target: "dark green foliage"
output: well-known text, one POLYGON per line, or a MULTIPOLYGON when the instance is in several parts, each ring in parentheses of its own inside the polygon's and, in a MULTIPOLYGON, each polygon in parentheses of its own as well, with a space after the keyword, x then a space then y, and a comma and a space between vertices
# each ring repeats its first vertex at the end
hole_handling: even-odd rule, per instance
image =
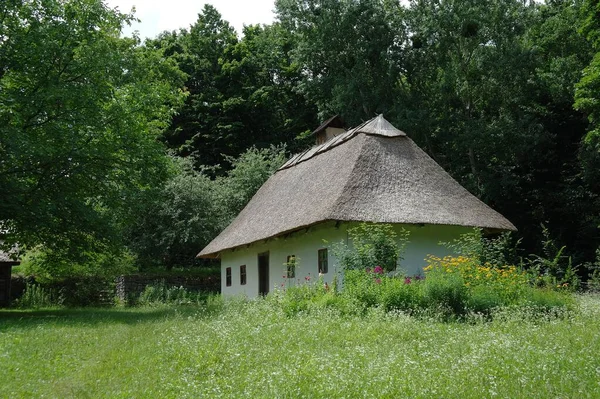
POLYGON ((14 301, 17 307, 28 309, 37 308, 60 307, 67 307, 110 306, 114 305, 115 289, 115 282, 113 278, 108 278, 97 276, 91 277, 72 277, 60 280, 50 281, 39 280, 35 282, 31 281, 27 282, 24 290, 20 296, 14 301))
POLYGON ((164 33, 157 38, 146 42, 146 47, 164 49, 188 76, 185 87, 189 94, 183 108, 173 119, 169 128, 164 135, 164 141, 180 155, 193 157, 197 165, 223 165, 227 155, 236 157, 249 147, 265 148, 272 144, 287 143, 294 149, 294 138, 302 132, 317 126, 316 113, 310 101, 295 91, 302 72, 291 60, 289 54, 294 46, 293 38, 276 24, 269 26, 249 26, 245 28, 243 38, 239 40, 234 31, 213 6, 206 5, 189 31, 183 30, 178 33, 164 33))
POLYGON ((517 256, 519 244, 521 240, 515 240, 515 234, 511 232, 505 232, 489 236, 484 236, 482 229, 474 228, 471 233, 459 235, 461 236, 451 242, 442 242, 440 244, 451 250, 454 255, 464 256, 470 258, 477 259, 480 264, 488 264, 498 268, 506 265, 517 264, 521 259, 517 256))
POLYGON ((310 143, 302 138, 322 120, 339 113, 350 126, 381 113, 409 135, 465 187, 513 221, 519 229, 522 256, 544 253, 542 222, 572 265, 563 274, 585 273, 577 265, 592 261, 600 242, 600 147, 598 93, 600 70, 600 6, 597 0, 559 0, 550 2, 415 0, 407 4, 384 0, 279 0, 275 3, 277 22, 267 26, 247 26, 240 38, 214 7, 206 5, 191 29, 164 33, 140 46, 137 39, 119 38, 119 29, 133 17, 114 12, 97 0, 8 1, 0 4, 0 128, 0 219, 7 245, 17 241, 30 248, 41 243, 53 257, 82 265, 125 252, 123 238, 143 263, 184 264, 239 211, 273 169, 260 161, 260 150, 248 156, 243 169, 231 161, 251 147, 262 149, 284 142, 293 153, 310 143), (173 166, 156 137, 187 161, 173 166))
POLYGON ((32 309, 56 307, 62 306, 62 301, 60 295, 56 289, 47 288, 37 284, 27 284, 23 293, 17 302, 17 307, 25 309, 32 309))
MULTIPOLYGON (((317 105, 323 117, 338 113, 353 125, 381 112, 409 135, 465 187, 516 223, 522 237, 525 254, 542 250, 539 223, 545 223, 559 242, 564 243, 576 262, 591 258, 597 245, 599 216, 597 162, 599 158, 595 142, 588 143, 586 114, 573 108, 575 87, 594 54, 592 47, 578 31, 582 7, 581 1, 559 1, 540 4, 517 1, 414 1, 405 7, 386 1, 279 0, 275 5, 281 24, 297 38, 297 48, 291 53, 306 73, 300 90, 317 105)), ((581 97, 594 101, 593 86, 584 96, 584 84, 580 83, 581 97)), ((588 17, 585 32, 595 32, 597 21, 588 17)), ((595 7, 596 2, 588 1, 586 8, 595 7)))
POLYGON ((374 0, 361 1, 351 0, 279 0, 275 3, 278 17, 283 27, 295 37, 298 43, 292 54, 302 71, 304 79, 299 88, 305 96, 318 106, 322 120, 339 113, 348 124, 354 125, 371 118, 377 113, 388 112, 393 106, 400 78, 400 70, 395 62, 403 35, 403 24, 396 24, 398 8, 391 3, 374 0))

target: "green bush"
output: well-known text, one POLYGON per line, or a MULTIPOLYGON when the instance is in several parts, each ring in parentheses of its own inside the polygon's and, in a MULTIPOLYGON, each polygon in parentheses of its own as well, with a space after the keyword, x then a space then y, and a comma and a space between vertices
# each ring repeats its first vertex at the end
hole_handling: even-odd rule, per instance
POLYGON ((16 303, 19 308, 26 309, 33 309, 55 307, 61 307, 63 304, 63 299, 57 290, 44 287, 38 284, 33 284, 27 283, 23 294, 16 303))
POLYGON ((384 278, 380 288, 379 302, 387 311, 398 310, 409 312, 413 312, 422 308, 424 303, 423 292, 423 284, 418 281, 420 280, 411 281, 404 278, 384 278))
POLYGON ((142 306, 153 306, 170 304, 175 305, 187 305, 204 303, 209 295, 203 292, 190 291, 182 287, 176 287, 168 286, 164 281, 160 283, 146 286, 143 292, 139 296, 135 303, 142 306))
POLYGON ((507 304, 502 295, 498 290, 487 286, 477 286, 470 289, 469 296, 466 305, 466 309, 471 312, 486 314, 490 313, 495 309, 507 305, 507 304))
POLYGON ((466 311, 469 298, 469 291, 463 279, 458 274, 445 274, 438 271, 433 273, 429 273, 423 283, 423 302, 427 308, 443 311, 441 312, 457 315, 462 315, 466 311))
POLYGON ((372 307, 378 304, 380 299, 380 287, 382 274, 363 270, 346 270, 344 274, 344 283, 343 294, 348 297, 354 300, 365 308, 372 307))
POLYGON ((522 304, 525 306, 532 306, 542 311, 553 311, 557 309, 572 309, 574 306, 574 299, 572 295, 567 292, 562 292, 551 289, 529 287, 525 292, 524 300, 522 304))
MULTIPOLYGON (((341 263, 344 269, 343 291, 339 292, 335 289, 326 290, 321 282, 289 287, 272 295, 274 300, 288 316, 324 308, 333 309, 346 314, 367 313, 373 311, 390 312, 399 311, 424 317, 432 317, 436 319, 453 319, 470 320, 474 317, 486 319, 492 318, 503 309, 540 315, 558 314, 572 308, 573 298, 567 291, 534 288, 529 285, 528 274, 518 267, 505 263, 507 258, 502 255, 509 239, 508 234, 491 241, 482 238, 480 230, 462 237, 452 244, 460 256, 429 257, 429 264, 425 269, 425 278, 407 276, 387 271, 379 264, 386 264, 374 255, 372 241, 366 239, 356 240, 354 249, 342 251, 341 263), (366 264, 378 266, 360 268, 366 264)), ((361 225, 361 229, 356 230, 352 233, 372 238, 386 230, 367 225, 368 229, 361 225)), ((382 250, 381 254, 390 253, 382 250)))
POLYGON ((392 271, 396 270, 402 258, 403 251, 408 241, 409 232, 405 230, 401 230, 398 235, 391 224, 362 223, 357 226, 348 229, 348 234, 352 242, 352 247, 342 243, 333 246, 333 253, 338 259, 343 270, 364 270, 368 268, 372 269, 379 267, 386 271, 392 271))

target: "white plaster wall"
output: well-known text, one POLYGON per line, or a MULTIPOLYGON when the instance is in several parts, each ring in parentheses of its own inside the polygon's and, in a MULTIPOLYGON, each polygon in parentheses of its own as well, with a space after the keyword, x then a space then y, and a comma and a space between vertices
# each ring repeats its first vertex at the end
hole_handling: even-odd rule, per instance
MULTIPOLYGON (((304 283, 307 278, 314 282, 318 279, 318 250, 329 247, 331 243, 338 242, 346 239, 346 230, 344 225, 336 228, 334 223, 324 223, 293 234, 289 236, 272 239, 235 250, 225 251, 221 257, 221 263, 222 293, 226 295, 245 295, 249 297, 254 297, 258 295, 258 254, 269 251, 269 290, 292 284, 304 283), (285 264, 289 255, 295 255, 297 263, 296 270, 296 278, 292 281, 284 277, 288 273, 285 264), (247 271, 247 285, 240 285, 240 265, 246 265, 247 271), (226 267, 232 267, 232 283, 231 287, 226 286, 226 267)), ((335 272, 334 265, 335 259, 329 249, 328 254, 328 273, 323 276, 323 281, 330 284, 335 272)))
MULTIPOLYGON (((225 251, 221 256, 221 268, 222 294, 229 296, 234 295, 243 295, 255 298, 258 294, 258 254, 269 251, 269 291, 291 285, 304 283, 308 277, 312 282, 318 280, 318 249, 328 248, 328 273, 323 276, 323 281, 331 284, 334 276, 339 270, 337 259, 332 254, 331 245, 342 241, 349 245, 347 229, 357 223, 342 223, 337 226, 334 222, 327 222, 284 237, 272 239, 233 250, 225 251), (297 260, 296 277, 293 282, 285 278, 287 269, 285 265, 288 255, 295 255, 297 260), (240 265, 246 265, 247 279, 246 285, 240 285, 240 265), (232 286, 226 287, 226 267, 232 267, 232 286)), ((400 266, 408 275, 419 275, 426 264, 425 259, 427 255, 445 256, 451 253, 448 249, 439 245, 439 241, 450 242, 461 234, 469 232, 470 228, 454 226, 434 225, 417 226, 413 225, 396 225, 395 230, 406 229, 410 234, 400 266)))

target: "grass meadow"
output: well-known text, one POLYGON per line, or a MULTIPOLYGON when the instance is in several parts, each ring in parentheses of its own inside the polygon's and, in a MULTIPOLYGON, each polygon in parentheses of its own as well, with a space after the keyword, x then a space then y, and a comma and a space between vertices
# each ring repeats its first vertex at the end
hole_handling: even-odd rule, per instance
POLYGON ((218 297, 203 306, 94 309, 0 310, 0 398, 38 397, 61 398, 184 398, 188 397, 311 398, 600 398, 600 296, 578 296, 576 310, 558 316, 530 317, 525 310, 496 315, 491 322, 473 317, 466 322, 446 322, 371 309, 364 315, 343 315, 327 307, 314 312, 288 316, 268 300, 222 302, 218 297))

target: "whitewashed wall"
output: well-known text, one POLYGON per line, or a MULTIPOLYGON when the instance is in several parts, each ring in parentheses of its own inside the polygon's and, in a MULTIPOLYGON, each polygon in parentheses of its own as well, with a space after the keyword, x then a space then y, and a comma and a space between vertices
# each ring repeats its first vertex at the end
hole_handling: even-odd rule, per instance
MULTIPOLYGON (((304 283, 308 279, 313 282, 318 279, 318 249, 328 248, 328 264, 329 272, 323 276, 323 281, 331 284, 334 276, 339 270, 337 259, 332 255, 331 245, 340 242, 348 243, 347 229, 356 223, 342 223, 337 226, 334 222, 320 224, 285 237, 281 237, 254 244, 233 250, 225 251, 221 256, 221 268, 222 294, 227 295, 244 295, 255 298, 258 294, 258 254, 269 251, 269 292, 287 285, 304 283), (296 277, 293 282, 285 278, 287 270, 285 264, 289 255, 295 255, 297 260, 296 277), (245 285, 240 284, 240 265, 246 265, 247 280, 245 285), (226 267, 232 267, 232 286, 226 287, 226 267)), ((449 250, 442 246, 438 245, 440 241, 449 242, 472 229, 466 227, 435 225, 416 226, 412 225, 395 225, 396 230, 403 228, 410 231, 409 242, 406 247, 400 267, 409 275, 422 274, 422 269, 425 265, 425 257, 430 254, 440 256, 449 255, 449 250)))

